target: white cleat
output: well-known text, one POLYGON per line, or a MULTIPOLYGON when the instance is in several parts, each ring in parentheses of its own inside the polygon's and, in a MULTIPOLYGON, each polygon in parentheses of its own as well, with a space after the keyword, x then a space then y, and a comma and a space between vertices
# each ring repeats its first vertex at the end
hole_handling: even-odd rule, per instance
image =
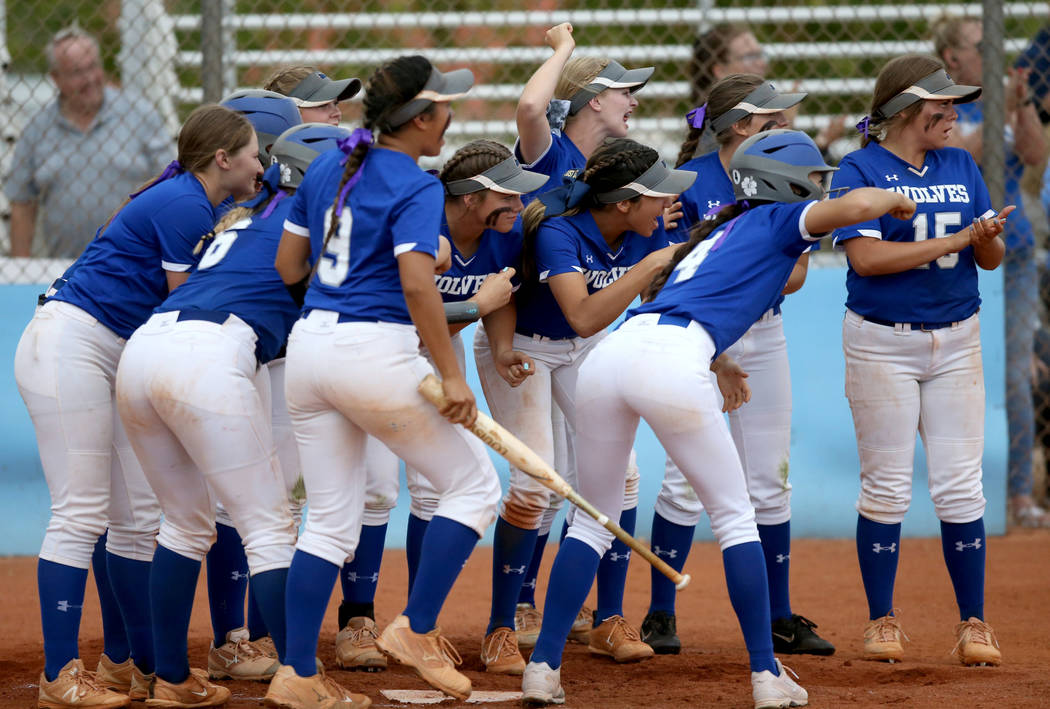
POLYGON ((808 693, 789 676, 789 671, 777 658, 776 663, 781 675, 775 676, 771 671, 751 672, 752 691, 755 709, 771 709, 789 707, 799 707, 808 705, 808 693))
POLYGON ((542 706, 565 703, 565 693, 560 683, 560 668, 554 670, 545 662, 540 663, 529 662, 524 671, 522 683, 522 704, 529 707, 542 706))

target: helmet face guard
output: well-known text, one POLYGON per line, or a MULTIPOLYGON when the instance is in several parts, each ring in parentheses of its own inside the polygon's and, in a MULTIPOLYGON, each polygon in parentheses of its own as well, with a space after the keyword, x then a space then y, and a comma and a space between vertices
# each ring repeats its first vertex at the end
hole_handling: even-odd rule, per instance
POLYGON ((826 193, 830 176, 837 168, 827 165, 815 144, 809 136, 800 131, 781 129, 759 133, 749 138, 739 146, 730 162, 730 178, 734 186, 734 193, 737 200, 757 200, 788 203, 822 199, 826 193), (822 185, 817 185, 809 177, 814 172, 822 173, 822 185))

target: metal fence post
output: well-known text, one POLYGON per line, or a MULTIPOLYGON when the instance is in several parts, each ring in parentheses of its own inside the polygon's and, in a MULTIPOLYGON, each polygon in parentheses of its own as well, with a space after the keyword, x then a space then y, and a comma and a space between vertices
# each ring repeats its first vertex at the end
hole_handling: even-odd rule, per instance
POLYGON ((224 94, 223 43, 223 10, 224 0, 202 0, 200 33, 201 47, 201 77, 204 102, 218 102, 224 94))
POLYGON ((983 46, 981 51, 983 64, 982 90, 983 112, 983 152, 982 163, 983 173, 993 208, 998 209, 1004 206, 1005 192, 1004 92, 1003 75, 1004 53, 1004 24, 1002 0, 983 0, 983 46))

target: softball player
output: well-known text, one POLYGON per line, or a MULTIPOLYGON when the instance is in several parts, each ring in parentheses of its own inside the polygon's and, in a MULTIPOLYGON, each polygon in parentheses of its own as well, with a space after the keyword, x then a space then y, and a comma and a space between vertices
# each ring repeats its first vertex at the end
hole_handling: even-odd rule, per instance
POLYGON ((311 66, 292 66, 280 69, 267 80, 264 89, 282 94, 290 97, 295 101, 304 122, 327 123, 331 125, 339 125, 343 115, 338 104, 355 96, 361 90, 361 81, 356 78, 333 80, 311 66))
MULTIPOLYGON (((613 60, 590 57, 570 58, 575 47, 571 24, 564 23, 547 30, 545 41, 555 52, 533 75, 524 87, 517 109, 516 119, 519 135, 514 152, 529 169, 551 176, 557 184, 565 175, 574 175, 581 171, 596 148, 609 138, 621 138, 626 135, 629 117, 638 103, 633 94, 646 84, 654 71, 653 67, 628 70, 613 60)), ((527 568, 522 576, 515 622, 519 639, 525 647, 531 647, 537 635, 541 616, 535 609, 534 592, 539 567, 553 520, 562 501, 556 497, 538 520, 533 520, 529 502, 520 510, 505 513, 522 525, 515 534, 525 534, 521 544, 529 545, 530 530, 539 527, 531 558, 522 556, 510 540, 496 542, 496 548, 515 549, 510 569, 527 568)), ((565 417, 555 404, 550 404, 553 440, 545 431, 532 434, 547 439, 545 449, 552 451, 553 458, 547 459, 571 479, 573 472, 571 437, 566 430, 565 417)), ((626 546, 616 544, 603 564, 598 576, 599 596, 622 599, 629 556, 626 546)), ((597 623, 589 609, 582 609, 574 629, 573 639, 590 642, 590 629, 597 623)), ((636 505, 632 504, 621 514, 620 525, 633 534, 636 505)), ((677 218, 675 205, 664 213, 665 225, 677 218)), ((515 503, 514 481, 505 503, 515 503)), ((628 483, 634 489, 638 483, 635 470, 628 483)), ((620 601, 601 604, 615 609, 620 601)), ((512 582, 505 591, 513 593, 512 582)), ((535 194, 524 197, 528 202, 535 194)))
MULTIPOLYGON (((730 165, 737 197, 748 201, 722 211, 716 219, 700 226, 653 283, 654 299, 630 312, 627 322, 596 346, 581 366, 575 401, 580 410, 603 411, 603 417, 578 417, 576 425, 580 493, 606 515, 621 509, 624 470, 640 417, 644 418, 703 500, 722 550, 728 588, 750 656, 753 697, 756 708, 806 705, 808 693, 791 680, 773 655, 765 565, 743 472, 709 375, 709 367, 720 368, 725 351, 778 299, 799 256, 825 232, 864 216, 875 217, 892 209, 903 216, 915 208, 902 194, 867 189, 838 201, 818 202, 829 171, 813 141, 800 132, 778 130, 755 135, 739 146, 730 165)), ((547 595, 543 627, 523 679, 524 701, 530 704, 564 703, 566 697, 560 685, 561 650, 573 618, 585 597, 602 553, 610 546, 612 535, 588 515, 576 515, 555 560, 547 595)), ((653 188, 670 194, 684 190, 680 173, 658 165, 646 175, 653 188)))
MULTIPOLYGON (((179 134, 177 160, 124 204, 83 253, 60 290, 50 292, 24 333, 15 355, 15 377, 34 424, 52 500, 52 515, 40 555, 38 575, 46 664, 40 679, 39 704, 47 707, 127 705, 128 697, 105 691, 83 667, 76 644, 88 564, 96 541, 109 524, 110 575, 126 621, 134 666, 128 689, 140 699, 148 693, 148 675, 154 671, 149 604, 141 589, 148 587, 160 509, 126 442, 114 404, 114 380, 125 340, 171 289, 183 282, 196 259, 192 249, 216 221, 216 207, 233 195, 251 195, 260 168, 254 134, 248 121, 224 108, 206 105, 191 114, 179 134), (113 449, 118 450, 122 475, 113 468, 113 449)), ((158 682, 162 697, 168 685, 158 682)))
POLYGON ((343 151, 333 151, 316 160, 295 196, 278 253, 276 266, 287 284, 310 278, 304 312, 289 338, 286 393, 300 451, 309 504, 305 530, 299 539, 288 577, 286 664, 275 674, 266 697, 271 706, 308 706, 292 696, 310 697, 314 707, 330 695, 317 673, 315 658, 319 628, 339 569, 354 553, 360 532, 366 481, 363 453, 366 433, 375 436, 429 478, 442 499, 424 537, 418 575, 404 612, 375 641, 384 654, 414 668, 431 686, 460 699, 470 696, 470 680, 454 669, 459 655, 435 626, 436 617, 454 581, 482 532, 492 522, 499 493, 498 477, 481 442, 449 421, 470 423, 476 414, 473 396, 456 362, 434 276, 443 198, 439 181, 416 166, 419 156, 439 154, 452 113, 448 102, 465 94, 474 80, 467 69, 443 74, 421 56, 396 58, 377 69, 369 80, 364 105, 364 128, 356 130, 343 151), (420 379, 432 370, 418 350, 420 337, 438 366, 450 404, 439 413, 415 390, 420 379))
POLYGON ((985 532, 983 522, 982 463, 985 403, 979 334, 977 268, 995 269, 1003 259, 1002 223, 1012 206, 995 215, 977 166, 967 152, 946 146, 957 116, 953 103, 971 101, 981 93, 979 87, 954 85, 938 60, 916 54, 890 60, 878 75, 869 116, 859 126, 866 132, 862 148, 844 157, 835 188, 871 186, 910 196, 920 205, 911 223, 871 219, 835 233, 836 244, 845 248, 849 263, 843 345, 846 361, 846 392, 854 418, 860 460, 861 490, 858 500, 857 551, 871 617, 864 634, 864 657, 879 660, 901 660, 903 634, 892 600, 901 536, 901 522, 909 506, 916 429, 922 437, 926 452, 930 491, 941 526, 943 553, 961 613, 954 652, 964 664, 1000 664, 1001 656, 993 630, 984 621, 985 532))
MULTIPOLYGON (((770 600, 774 649, 779 653, 833 654, 835 647, 814 633, 815 624, 791 610, 789 580, 790 540, 790 484, 788 480, 791 428, 791 392, 789 364, 781 316, 782 295, 727 352, 749 375, 751 401, 729 414, 730 430, 743 466, 765 558, 770 600)), ((688 114, 690 129, 678 159, 680 168, 696 171, 699 179, 682 195, 682 231, 714 216, 735 198, 727 168, 735 152, 746 139, 766 129, 787 127, 785 110, 800 103, 806 94, 780 94, 771 83, 754 74, 732 74, 712 86, 707 103, 688 114), (704 131, 715 136, 718 150, 693 159, 692 155, 704 131)), ((703 507, 685 477, 668 457, 664 481, 656 503, 651 538, 652 549, 677 570, 683 569, 703 507)), ((658 572, 651 576, 652 594, 650 608, 641 629, 641 638, 662 654, 676 654, 681 650, 676 628, 674 584, 658 572)), ((806 275, 808 254, 801 255, 785 289, 785 293, 800 289, 806 275)))

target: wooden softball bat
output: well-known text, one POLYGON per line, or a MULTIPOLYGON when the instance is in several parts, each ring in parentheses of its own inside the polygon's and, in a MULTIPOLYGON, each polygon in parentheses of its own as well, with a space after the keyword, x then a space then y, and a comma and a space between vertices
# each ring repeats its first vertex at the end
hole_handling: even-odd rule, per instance
MULTIPOLYGON (((630 548, 639 554, 654 567, 674 582, 677 590, 685 589, 690 580, 690 576, 681 574, 668 565, 647 547, 624 530, 577 493, 560 475, 537 454, 498 423, 479 410, 476 420, 469 430, 510 463, 569 501, 581 510, 592 517, 630 548)), ((446 402, 442 384, 436 376, 429 374, 421 381, 418 388, 423 397, 440 409, 446 402)))

